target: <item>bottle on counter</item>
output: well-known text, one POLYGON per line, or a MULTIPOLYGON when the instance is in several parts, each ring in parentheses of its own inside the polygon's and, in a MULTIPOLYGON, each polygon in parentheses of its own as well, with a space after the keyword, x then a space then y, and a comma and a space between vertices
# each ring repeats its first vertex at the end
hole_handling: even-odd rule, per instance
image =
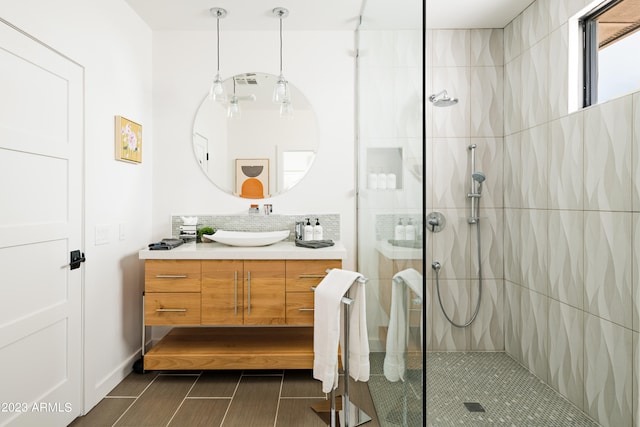
POLYGON ((416 234, 412 219, 409 219, 408 225, 405 228, 405 240, 415 240, 416 238, 416 234))
POLYGON ((305 241, 309 241, 313 240, 313 227, 310 222, 310 218, 306 218, 307 221, 304 228, 304 236, 303 240, 305 241))
POLYGON ((316 223, 314 227, 313 228, 313 240, 323 240, 323 229, 319 222, 319 218, 316 218, 316 223))
POLYGON ((394 232, 394 240, 405 240, 406 238, 406 229, 402 222, 402 219, 398 219, 398 223, 395 227, 394 232))

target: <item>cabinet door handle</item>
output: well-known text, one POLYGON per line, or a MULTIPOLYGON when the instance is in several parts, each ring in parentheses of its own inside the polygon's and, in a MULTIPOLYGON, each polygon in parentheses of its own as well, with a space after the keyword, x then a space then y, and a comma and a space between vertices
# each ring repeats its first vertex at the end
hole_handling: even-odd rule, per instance
POLYGON ((156 309, 156 312, 185 312, 188 310, 185 308, 160 308, 156 309))
POLYGON ((189 276, 185 275, 162 275, 158 274, 157 276, 156 274, 156 278, 161 278, 161 279, 165 278, 180 279, 186 278, 189 276))
POLYGON ((325 278, 326 276, 326 274, 301 274, 300 273, 299 278, 325 278))
POLYGON ((251 275, 250 271, 247 272, 248 288, 248 295, 247 314, 250 315, 251 313, 251 275))
POLYGON ((237 315, 238 301, 237 302, 238 290, 238 275, 237 271, 234 271, 234 314, 237 315))
POLYGON ((300 308, 299 311, 304 312, 310 311, 314 311, 316 309, 312 308, 300 308))

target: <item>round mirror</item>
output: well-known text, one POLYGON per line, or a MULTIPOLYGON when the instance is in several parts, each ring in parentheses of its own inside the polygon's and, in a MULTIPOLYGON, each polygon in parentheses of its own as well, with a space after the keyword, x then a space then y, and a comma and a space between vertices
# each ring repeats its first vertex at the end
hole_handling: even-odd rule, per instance
POLYGON ((312 164, 317 151, 318 129, 316 117, 309 103, 298 89, 289 83, 291 109, 272 101, 274 88, 278 76, 264 73, 246 73, 233 76, 223 82, 223 95, 218 99, 207 95, 196 113, 193 129, 193 149, 201 168, 213 183, 222 190, 240 197, 257 199, 270 197, 284 192, 299 182, 306 175, 312 164))

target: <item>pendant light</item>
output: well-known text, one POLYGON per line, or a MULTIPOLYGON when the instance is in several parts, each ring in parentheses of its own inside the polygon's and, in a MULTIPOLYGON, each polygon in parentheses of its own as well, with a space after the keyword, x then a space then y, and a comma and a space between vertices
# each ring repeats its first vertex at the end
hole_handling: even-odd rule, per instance
POLYGON ((239 99, 236 93, 236 81, 234 76, 233 79, 233 94, 230 99, 227 108, 227 118, 238 118, 241 112, 240 110, 239 99))
POLYGON ((211 86, 209 95, 211 99, 215 101, 219 101, 223 100, 224 96, 223 82, 220 76, 220 29, 219 27, 220 19, 224 18, 227 14, 227 11, 224 9, 215 7, 210 9, 210 14, 216 18, 217 46, 217 72, 214 78, 214 80, 211 86))
POLYGON ((292 112, 290 93, 288 83, 283 74, 282 57, 283 59, 282 48, 282 20, 288 16, 289 12, 286 8, 278 7, 273 9, 273 14, 279 19, 280 27, 279 25, 280 45, 280 72, 273 94, 273 102, 280 103, 281 105, 281 115, 290 115, 292 112))

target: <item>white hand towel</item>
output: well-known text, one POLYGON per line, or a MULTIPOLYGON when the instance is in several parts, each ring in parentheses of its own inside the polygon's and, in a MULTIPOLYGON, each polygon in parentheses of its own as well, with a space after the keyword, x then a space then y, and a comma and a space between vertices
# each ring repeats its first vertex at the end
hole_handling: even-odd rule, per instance
MULTIPOLYGON (((323 392, 327 393, 338 386, 338 345, 343 331, 342 308, 341 300, 357 279, 363 277, 359 273, 338 269, 332 269, 317 287, 314 296, 314 360, 313 377, 321 381, 323 392)), ((354 363, 354 369, 360 379, 364 380, 366 370, 366 379, 368 379, 368 340, 366 331, 366 310, 364 303, 364 289, 359 283, 354 289, 352 297, 354 301, 351 308, 350 337, 350 353, 356 355, 358 363, 354 363), (363 339, 367 342, 366 348, 360 347, 363 339), (361 334, 364 329, 364 338, 355 334, 361 334), (366 368, 365 368, 362 360, 366 358, 366 368), (353 342, 356 348, 351 350, 353 342), (365 319, 364 326, 361 320, 365 319)), ((350 357, 350 362, 357 360, 350 357)))
MULTIPOLYGON (((369 343, 366 319, 366 303, 365 284, 357 280, 350 288, 349 296, 353 301, 350 307, 349 342, 349 374, 354 380, 365 382, 369 380, 370 371, 369 352, 369 343)), ((344 318, 341 322, 340 346, 344 349, 344 318)), ((343 368, 345 365, 345 353, 343 350, 341 357, 343 368)), ((341 312, 344 317, 344 309, 341 312)))
MULTIPOLYGON (((392 280, 391 310, 386 342, 386 352, 383 365, 384 374, 388 381, 395 382, 399 380, 404 381, 405 367, 405 356, 408 340, 407 313, 406 308, 407 294, 405 284, 422 299, 423 295, 422 289, 423 283, 423 275, 414 269, 410 268, 397 273, 392 280)), ((423 334, 422 316, 421 314, 420 336, 423 334)))

